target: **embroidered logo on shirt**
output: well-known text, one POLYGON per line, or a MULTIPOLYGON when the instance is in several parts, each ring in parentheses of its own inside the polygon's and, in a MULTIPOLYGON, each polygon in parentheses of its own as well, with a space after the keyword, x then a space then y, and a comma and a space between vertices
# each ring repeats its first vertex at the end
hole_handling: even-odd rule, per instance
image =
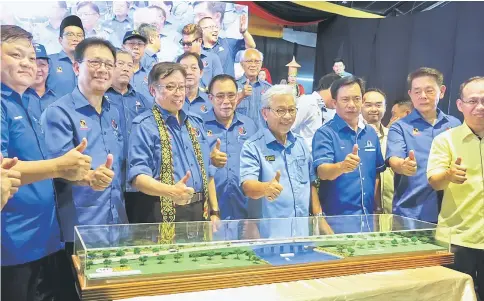
POLYGON ((369 139, 366 144, 367 149, 368 148, 370 148, 374 147, 371 141, 369 139))
POLYGON ((213 135, 213 132, 210 130, 207 131, 207 136, 209 136, 209 137, 213 135))
POLYGON ((202 110, 200 111, 204 113, 208 112, 208 110, 206 106, 207 105, 201 105, 200 110, 202 110))
POLYGON ((14 120, 19 120, 23 118, 23 116, 19 115, 21 116, 16 116, 15 115, 14 120))
POLYGON ((204 67, 208 67, 208 65, 209 65, 207 61, 206 60, 204 61, 203 62, 204 67))
POLYGON ((223 47, 219 47, 218 52, 221 52, 225 50, 223 47))
POLYGON ((113 118, 111 123, 114 130, 118 130, 118 126, 115 120, 113 118))
POLYGON ((192 135, 193 133, 196 137, 200 137, 200 132, 198 128, 193 128, 192 126, 192 135))
POLYGON ((85 120, 80 120, 80 129, 88 129, 87 125, 85 120))
POLYGON ((418 129, 416 128, 414 128, 412 133, 413 133, 414 136, 416 136, 420 135, 420 133, 418 129))
POLYGON ((271 161, 275 161, 275 156, 273 155, 269 155, 271 156, 265 156, 266 161, 273 162, 271 161))
POLYGON ((56 72, 58 73, 62 73, 63 72, 62 67, 59 66, 59 68, 58 66, 56 72))
POLYGON ((247 134, 247 133, 244 127, 239 127, 238 131, 239 135, 244 136, 247 134))

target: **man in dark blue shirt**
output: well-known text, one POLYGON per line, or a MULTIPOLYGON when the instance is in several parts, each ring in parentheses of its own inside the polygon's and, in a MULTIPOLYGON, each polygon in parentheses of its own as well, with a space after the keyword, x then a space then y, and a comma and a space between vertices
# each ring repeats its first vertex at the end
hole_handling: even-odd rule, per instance
MULTIPOLYGON (((91 157, 82 154, 88 142, 84 139, 80 144, 71 148, 62 156, 47 160, 46 151, 43 139, 38 139, 42 134, 40 129, 33 120, 29 110, 29 97, 25 97, 24 92, 33 83, 37 70, 35 51, 31 43, 32 35, 19 27, 8 25, 1 25, 1 38, 1 151, 4 158, 18 158, 18 162, 11 169, 21 172, 22 187, 4 206, 1 213, 1 274, 1 299, 25 301, 38 300, 75 300, 76 296, 74 292, 70 295, 63 295, 61 291, 66 293, 66 287, 74 289, 71 269, 65 271, 59 266, 61 262, 67 262, 67 255, 63 252, 62 235, 57 219, 56 200, 52 178, 62 178, 69 181, 82 180, 91 167, 91 157)), ((9 159, 2 159, 8 165, 9 159)))

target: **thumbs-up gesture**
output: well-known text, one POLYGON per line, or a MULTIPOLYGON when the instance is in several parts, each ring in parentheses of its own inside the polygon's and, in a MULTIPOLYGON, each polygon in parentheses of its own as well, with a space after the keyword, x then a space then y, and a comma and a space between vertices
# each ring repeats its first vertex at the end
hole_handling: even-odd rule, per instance
POLYGON ((21 184, 21 176, 20 172, 10 169, 17 164, 18 160, 16 157, 10 160, 3 162, 3 156, 0 155, 0 160, 1 166, 0 170, 1 176, 1 207, 2 209, 7 202, 18 190, 21 184))
POLYGON ((87 146, 87 139, 84 137, 80 144, 62 156, 56 159, 56 167, 57 173, 59 178, 63 178, 70 181, 82 181, 90 170, 92 157, 83 154, 87 146))
POLYGON ((252 92, 252 87, 249 83, 249 82, 248 80, 244 86, 243 91, 243 96, 246 97, 251 96, 253 91, 252 92))
POLYGON ((349 173, 354 171, 358 167, 360 163, 360 159, 358 155, 358 149, 359 149, 357 144, 356 143, 353 147, 352 152, 345 157, 344 161, 341 162, 341 167, 343 171, 343 173, 349 173))
POLYGON ((452 164, 450 169, 447 170, 447 179, 451 182, 457 184, 462 184, 467 180, 466 175, 466 169, 462 164, 462 158, 458 157, 456 161, 452 164))
POLYGON ((191 175, 190 171, 188 171, 183 178, 174 185, 173 186, 173 190, 171 194, 172 199, 176 205, 185 205, 189 203, 195 192, 193 188, 186 185, 191 176, 191 175))
POLYGON ((275 177, 271 180, 272 181, 266 182, 266 188, 264 194, 264 195, 269 201, 273 201, 279 196, 283 189, 283 186, 279 183, 281 175, 281 171, 277 171, 275 177))
POLYGON ((95 169, 92 174, 89 181, 91 188, 96 191, 102 191, 106 189, 111 183, 113 179, 115 174, 112 170, 113 160, 113 155, 108 153, 107 157, 106 162, 95 169))
POLYGON ((407 176, 414 176, 417 170, 417 163, 414 150, 410 150, 408 157, 404 159, 404 160, 401 167, 402 169, 402 173, 407 176))
POLYGON ((217 139, 215 146, 211 152, 210 156, 212 165, 216 167, 221 168, 225 166, 227 162, 227 154, 223 152, 220 150, 221 144, 221 140, 217 139))

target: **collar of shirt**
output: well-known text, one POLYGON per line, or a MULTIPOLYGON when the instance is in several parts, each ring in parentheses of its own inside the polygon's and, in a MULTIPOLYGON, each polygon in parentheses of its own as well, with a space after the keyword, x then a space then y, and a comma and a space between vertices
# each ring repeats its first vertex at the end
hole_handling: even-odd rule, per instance
POLYGON ((19 93, 18 93, 2 82, 1 85, 1 92, 2 98, 8 98, 16 101, 18 104, 23 105, 22 102, 22 98, 19 93))
MULTIPOLYGON (((72 96, 74 100, 74 105, 75 109, 77 109, 88 106, 92 106, 87 99, 82 93, 79 89, 78 85, 72 92, 72 96)), ((110 102, 103 96, 102 106, 102 110, 109 110, 110 108, 110 102)))
MULTIPOLYGON (((340 131, 346 128, 354 132, 354 131, 338 114, 335 114, 333 120, 338 130, 339 131, 340 131)), ((365 125, 361 119, 359 119, 358 124, 358 128, 363 131, 364 129, 365 131, 365 125)))
POLYGON ((240 79, 237 81, 240 81, 244 86, 248 81, 250 85, 254 87, 258 85, 262 85, 262 82, 257 79, 257 81, 253 83, 255 84, 250 83, 249 79, 246 77, 245 72, 240 79))
MULTIPOLYGON (((263 132, 264 137, 266 144, 267 145, 268 145, 275 142, 275 143, 282 146, 278 141, 277 140, 270 130, 270 129, 264 127, 263 132)), ((290 130, 287 134, 287 138, 286 145, 285 145, 282 147, 287 148, 294 144, 296 139, 294 135, 290 130)))
POLYGON ((135 72, 133 73, 136 74, 142 71, 146 73, 145 69, 142 65, 140 60, 140 68, 135 72))
POLYGON ((454 131, 455 131, 459 138, 459 140, 465 141, 469 137, 478 139, 477 136, 470 128, 466 123, 465 120, 460 126, 456 127, 454 131))
MULTIPOLYGON (((157 103, 154 104, 160 109, 163 120, 167 123, 169 122, 169 119, 174 119, 177 124, 178 122, 173 114, 168 111, 164 109, 157 103)), ((188 116, 184 111, 183 109, 180 109, 179 113, 180 117, 180 119, 183 123, 188 117, 188 116)))
POLYGON ((59 58, 61 60, 63 60, 67 58, 69 61, 70 62, 71 62, 69 57, 67 55, 65 51, 63 50, 62 49, 59 53, 58 59, 59 58))
POLYGON ((323 99, 320 94, 316 91, 314 91, 311 95, 315 98, 320 109, 326 109, 326 107, 323 99))
MULTIPOLYGON (((53 94, 51 95, 56 96, 56 94, 53 89, 48 86, 46 81, 45 86, 46 84, 46 87, 45 92, 43 96, 42 97, 47 94, 53 94)), ((37 92, 33 88, 29 87, 26 91, 27 92, 35 94, 38 96, 37 92)))
POLYGON ((222 39, 219 37, 215 44, 214 43, 213 47, 207 47, 202 44, 202 49, 207 50, 209 50, 214 48, 218 45, 220 45, 219 41, 222 39))
MULTIPOLYGON (((428 123, 418 111, 419 110, 413 109, 411 113, 408 116, 408 120, 411 122, 420 119, 423 121, 428 123)), ((437 110, 437 118, 435 124, 431 126, 434 126, 441 122, 444 119, 448 121, 447 115, 442 112, 438 107, 437 110)))
MULTIPOLYGON (((214 122, 218 124, 222 127, 225 128, 225 126, 221 124, 220 123, 216 118, 215 113, 213 108, 205 114, 204 118, 205 122, 214 122)), ((229 127, 229 129, 233 127, 235 125, 239 123, 241 124, 245 124, 244 123, 243 121, 238 119, 237 116, 237 114, 234 110, 234 114, 232 122, 229 127)))
POLYGON ((114 15, 112 19, 112 21, 115 21, 119 23, 127 23, 131 24, 132 22, 128 16, 126 16, 126 18, 122 21, 117 20, 116 15, 114 15))
POLYGON ((146 48, 144 53, 148 56, 152 57, 156 57, 156 53, 155 53, 149 49, 147 48, 146 48))
POLYGON ((124 94, 122 94, 114 89, 113 87, 110 87, 107 92, 111 92, 119 95, 126 96, 133 94, 134 95, 136 93, 132 86, 129 83, 128 85, 128 91, 124 94))

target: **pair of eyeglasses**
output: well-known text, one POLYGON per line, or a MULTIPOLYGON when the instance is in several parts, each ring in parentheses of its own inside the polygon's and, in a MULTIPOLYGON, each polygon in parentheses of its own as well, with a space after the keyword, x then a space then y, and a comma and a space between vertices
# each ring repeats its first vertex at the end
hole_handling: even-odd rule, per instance
POLYGON ((179 43, 182 47, 183 46, 191 47, 195 41, 199 40, 201 38, 197 38, 189 42, 185 42, 182 40, 179 41, 179 43))
POLYGON ((63 34, 63 36, 68 38, 69 39, 73 39, 75 37, 79 39, 84 39, 84 35, 85 34, 81 33, 76 34, 71 32, 67 32, 63 34))
POLYGON ((294 107, 295 108, 287 108, 289 109, 283 108, 276 108, 276 109, 269 107, 267 107, 265 108, 270 110, 279 117, 283 117, 288 113, 290 114, 288 115, 295 116, 296 114, 298 109, 294 107))
POLYGON ((213 25, 211 26, 206 26, 201 28, 204 29, 211 29, 209 30, 219 29, 219 26, 217 25, 213 25))
POLYGON ((130 69, 133 69, 134 67, 135 66, 131 63, 126 63, 122 61, 117 61, 116 63, 116 67, 120 68, 124 68, 126 67, 130 69))
POLYGON ((478 99, 472 98, 474 99, 464 100, 460 100, 464 103, 472 106, 476 106, 479 102, 480 103, 484 106, 484 99, 478 99))
POLYGON ((106 70, 113 70, 115 65, 115 63, 111 61, 92 60, 82 60, 77 62, 80 62, 78 63, 86 62, 88 66, 94 69, 99 69, 104 63, 106 70))
POLYGON ((237 94, 235 93, 218 93, 214 95, 212 93, 211 96, 215 98, 216 102, 221 103, 226 99, 232 102, 233 101, 236 99, 237 94))
POLYGON ((140 41, 138 42, 133 41, 129 41, 124 44, 130 47, 134 47, 136 46, 140 47, 143 47, 147 44, 145 43, 140 41))
POLYGON ((246 63, 252 65, 260 65, 262 62, 262 60, 245 60, 247 61, 243 61, 246 63))
POLYGON ((185 91, 186 87, 186 85, 184 84, 173 84, 170 83, 170 84, 163 85, 159 84, 154 86, 160 88, 164 88, 168 91, 172 92, 177 90, 181 91, 185 91))

